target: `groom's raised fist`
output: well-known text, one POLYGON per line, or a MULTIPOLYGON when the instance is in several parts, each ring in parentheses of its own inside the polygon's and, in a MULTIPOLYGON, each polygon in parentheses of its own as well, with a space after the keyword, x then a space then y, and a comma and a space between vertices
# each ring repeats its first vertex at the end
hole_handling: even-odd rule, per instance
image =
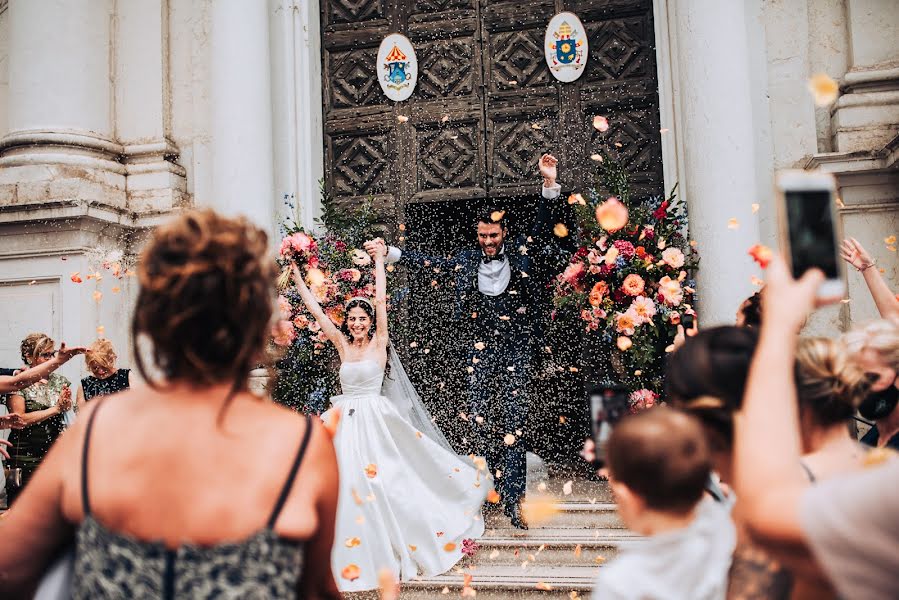
POLYGON ((539 171, 544 180, 544 185, 548 187, 553 186, 557 177, 557 166, 558 160, 552 155, 547 153, 541 156, 540 160, 538 161, 539 171))

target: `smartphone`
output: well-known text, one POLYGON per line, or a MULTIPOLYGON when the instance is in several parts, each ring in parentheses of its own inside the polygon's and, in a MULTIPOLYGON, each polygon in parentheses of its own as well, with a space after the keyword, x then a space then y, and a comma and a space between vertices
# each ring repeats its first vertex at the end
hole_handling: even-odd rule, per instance
POLYGON ((681 316, 681 323, 685 331, 693 329, 695 322, 695 315, 690 313, 686 313, 681 316))
POLYGON ((598 385, 590 389, 588 394, 590 404, 592 431, 592 435, 595 445, 595 451, 596 459, 593 465, 599 468, 605 465, 605 447, 614 426, 629 412, 629 391, 624 387, 617 384, 608 383, 598 385))
POLYGON ((778 173, 775 182, 777 194, 781 250, 791 269, 794 278, 800 277, 811 268, 820 268, 826 277, 818 292, 818 298, 842 297, 846 292, 842 260, 839 255, 840 233, 835 207, 836 186, 834 177, 827 173, 796 170, 786 170, 778 173))

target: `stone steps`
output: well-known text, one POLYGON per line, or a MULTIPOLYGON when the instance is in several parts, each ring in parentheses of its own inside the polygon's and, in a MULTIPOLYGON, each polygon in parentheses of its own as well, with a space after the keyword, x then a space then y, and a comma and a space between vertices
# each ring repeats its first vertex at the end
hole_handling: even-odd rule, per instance
POLYGON ((523 569, 519 566, 501 565, 491 565, 451 572, 437 577, 403 583, 401 597, 405 600, 414 600, 439 597, 444 594, 457 597, 462 593, 465 573, 472 576, 470 585, 477 593, 477 598, 486 599, 558 598, 565 597, 573 592, 582 597, 588 597, 599 567, 595 565, 571 566, 559 566, 549 569, 538 566, 523 569))
POLYGON ((531 525, 530 530, 517 530, 501 512, 487 515, 485 522, 487 528, 483 537, 477 541, 479 547, 475 556, 466 559, 450 572, 439 576, 403 583, 400 597, 405 600, 448 597, 461 597, 467 576, 471 576, 469 584, 480 600, 508 599, 527 600, 534 598, 589 598, 600 565, 616 557, 623 548, 641 543, 641 538, 627 531, 617 515, 607 483, 538 476, 529 473, 529 495, 550 497, 559 510, 544 522, 531 525))

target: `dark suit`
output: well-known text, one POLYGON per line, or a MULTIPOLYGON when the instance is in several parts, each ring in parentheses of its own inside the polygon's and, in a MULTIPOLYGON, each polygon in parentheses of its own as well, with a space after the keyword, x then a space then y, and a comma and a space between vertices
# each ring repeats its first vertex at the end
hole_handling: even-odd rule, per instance
POLYGON ((479 268, 485 258, 480 247, 468 249, 450 258, 432 256, 412 250, 404 250, 398 263, 416 271, 437 269, 451 273, 454 281, 454 327, 451 333, 458 339, 468 375, 469 419, 474 423, 477 450, 485 456, 496 479, 496 487, 504 501, 509 505, 517 503, 526 489, 526 445, 523 438, 528 409, 527 389, 532 350, 540 345, 547 306, 545 289, 550 277, 570 256, 572 242, 559 243, 550 232, 554 221, 549 201, 543 200, 529 242, 527 236, 505 240, 503 253, 510 270, 509 283, 498 295, 490 296, 479 290, 479 268))

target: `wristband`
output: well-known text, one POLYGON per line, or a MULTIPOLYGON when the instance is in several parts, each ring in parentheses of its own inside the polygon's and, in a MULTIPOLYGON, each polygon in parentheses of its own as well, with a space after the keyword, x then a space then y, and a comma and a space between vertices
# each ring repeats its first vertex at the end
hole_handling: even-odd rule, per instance
POLYGON ((857 269, 860 273, 864 272, 868 269, 876 265, 876 258, 869 263, 857 269))

